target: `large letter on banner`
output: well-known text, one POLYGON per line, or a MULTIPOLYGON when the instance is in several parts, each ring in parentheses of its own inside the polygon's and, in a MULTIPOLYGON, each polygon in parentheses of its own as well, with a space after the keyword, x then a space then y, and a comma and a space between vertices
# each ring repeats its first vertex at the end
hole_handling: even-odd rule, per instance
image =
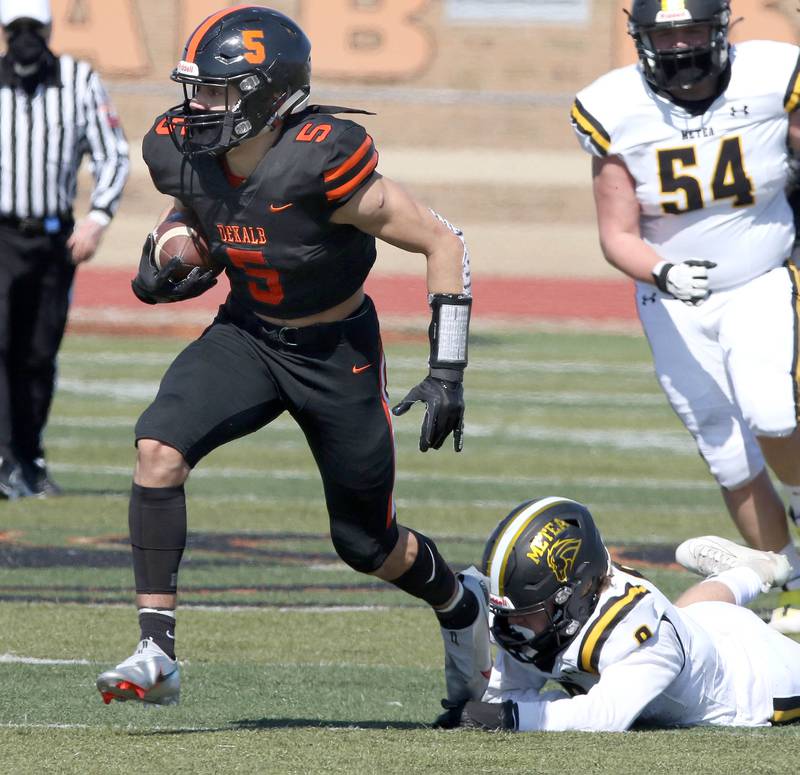
MULTIPOLYGON (((219 0, 183 0, 179 3, 178 32, 178 42, 175 55, 176 61, 180 58, 184 45, 196 28, 207 18, 217 12, 224 9, 226 3, 219 0)), ((233 6, 246 4, 242 2, 238 3, 228 3, 233 6)))
POLYGON ((52 0, 53 24, 52 48, 58 53, 67 53, 90 60, 97 69, 107 74, 142 74, 150 68, 141 29, 135 9, 135 4, 129 0, 52 0))
POLYGON ((356 3, 351 0, 302 0, 300 7, 301 17, 299 21, 312 42, 312 60, 314 73, 323 77, 336 78, 374 78, 397 80, 415 76, 425 69, 434 53, 434 46, 429 31, 414 17, 428 4, 428 0, 373 0, 372 4, 356 3))

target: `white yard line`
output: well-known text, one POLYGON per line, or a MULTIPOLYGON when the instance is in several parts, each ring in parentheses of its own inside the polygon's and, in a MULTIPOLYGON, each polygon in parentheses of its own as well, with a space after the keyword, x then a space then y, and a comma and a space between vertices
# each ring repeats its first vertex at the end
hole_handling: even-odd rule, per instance
POLYGON ((38 665, 88 665, 93 663, 86 660, 41 658, 29 657, 13 654, 15 653, 5 653, 0 655, 0 664, 15 664, 38 665))
MULTIPOLYGON (((577 473, 573 476, 534 476, 470 475, 399 471, 397 477, 399 481, 452 484, 464 485, 477 484, 489 486, 572 487, 580 486, 601 489, 641 489, 646 490, 683 489, 717 491, 711 479, 655 479, 651 477, 588 477, 577 473)), ((287 481, 319 481, 319 475, 316 470, 282 470, 266 466, 260 469, 251 469, 229 466, 215 466, 207 468, 199 468, 192 473, 192 479, 263 479, 268 478, 287 481)), ((55 473, 74 473, 131 477, 131 466, 101 466, 89 464, 53 463, 51 467, 55 473)))
POLYGON ((61 729, 65 730, 82 729, 91 729, 90 725, 74 723, 33 723, 5 722, 0 722, 0 728, 5 729, 61 729))
MULTIPOLYGON (((545 372, 550 373, 627 374, 632 375, 653 374, 653 368, 649 361, 637 361, 629 363, 612 363, 585 361, 541 360, 528 358, 523 350, 515 350, 505 358, 490 358, 474 356, 476 360, 469 365, 470 372, 479 371, 521 371, 537 373, 545 372)), ((85 364, 93 367, 99 364, 139 366, 169 365, 177 354, 159 354, 149 351, 127 350, 123 353, 116 351, 91 351, 65 350, 61 355, 62 366, 73 364, 85 364)), ((390 369, 422 369, 423 359, 403 356, 388 357, 387 362, 390 369)))
MULTIPOLYGON (((595 406, 630 407, 652 407, 667 406, 664 397, 658 393, 649 393, 581 391, 559 391, 515 390, 497 391, 469 387, 469 401, 485 401, 493 403, 508 402, 525 405, 555 405, 589 407, 595 406)), ((154 397, 158 387, 158 381, 128 380, 81 380, 62 378, 58 386, 60 391, 80 396, 100 396, 125 400, 144 400, 154 397)), ((412 384, 402 385, 398 382, 392 389, 399 396, 411 388, 412 384)), ((74 418, 57 422, 78 424, 83 418, 74 418)), ((93 416, 89 421, 102 422, 93 416)))
MULTIPOLYGON (((599 447, 626 451, 635 450, 649 450, 687 456, 696 456, 696 449, 688 434, 678 431, 626 431, 598 429, 594 430, 576 430, 564 428, 530 425, 520 428, 511 428, 505 425, 484 425, 470 424, 467 428, 468 437, 488 439, 545 442, 557 445, 571 444, 577 446, 587 446, 595 449, 599 447)), ((49 449, 71 449, 86 448, 85 438, 70 438, 50 436, 47 445, 49 449)), ((271 445, 270 450, 300 450, 308 448, 301 435, 293 439, 283 439, 271 445)), ((395 427, 395 435, 419 435, 419 428, 406 425, 402 428, 395 427)), ((119 444, 114 440, 100 441, 95 439, 92 446, 117 448, 119 444)))

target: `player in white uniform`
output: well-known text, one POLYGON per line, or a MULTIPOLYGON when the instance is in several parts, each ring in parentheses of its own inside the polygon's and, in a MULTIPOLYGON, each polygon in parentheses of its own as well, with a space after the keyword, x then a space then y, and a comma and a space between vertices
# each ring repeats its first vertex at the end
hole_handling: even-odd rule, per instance
POLYGON ((789 260, 795 236, 793 216, 786 197, 790 149, 800 150, 800 48, 782 42, 752 41, 733 46, 728 45, 729 0, 634 0, 628 27, 638 49, 640 63, 611 71, 577 94, 570 117, 582 146, 593 155, 593 185, 601 246, 607 261, 636 281, 637 310, 652 350, 658 379, 672 406, 695 439, 740 532, 753 548, 784 552, 794 569, 771 623, 782 632, 800 632, 800 558, 790 538, 784 506, 769 477, 764 459, 787 489, 791 514, 800 520, 800 360, 798 356, 800 271, 789 260))
POLYGON ((587 508, 567 498, 551 497, 521 504, 500 522, 488 541, 482 563, 490 593, 491 632, 499 648, 484 699, 447 707, 438 725, 526 731, 623 731, 635 724, 662 727, 707 725, 730 726, 759 726, 800 720, 800 644, 772 629, 747 608, 738 607, 787 577, 791 568, 784 555, 752 550, 712 536, 689 540, 680 546, 676 558, 695 572, 717 574, 686 591, 674 606, 654 585, 631 570, 614 565, 587 508), (541 691, 548 680, 557 681, 564 690, 541 691))

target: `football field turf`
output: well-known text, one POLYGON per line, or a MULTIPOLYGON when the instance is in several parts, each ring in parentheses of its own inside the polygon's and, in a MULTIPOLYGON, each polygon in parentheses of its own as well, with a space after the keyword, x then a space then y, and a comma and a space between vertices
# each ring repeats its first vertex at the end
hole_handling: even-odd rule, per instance
MULTIPOLYGON (((95 675, 130 654, 138 636, 127 542, 127 497, 133 460, 132 426, 156 391, 159 377, 183 343, 177 339, 70 334, 62 351, 58 392, 46 438, 54 475, 69 493, 61 499, 0 503, 0 773, 245 773, 571 773, 606 772, 775 773, 795 769, 800 726, 752 730, 639 731, 615 736, 571 733, 514 735, 430 730, 443 691, 442 648, 437 625, 426 607, 381 582, 352 572, 338 561, 329 542, 321 484, 302 435, 288 418, 213 453, 199 465, 187 486, 190 535, 182 570, 177 636, 182 669, 182 704, 172 708, 146 708, 129 703, 104 706, 94 687, 95 675)), ((434 537, 448 561, 460 568, 480 561, 483 543, 496 522, 520 501, 551 495, 570 496, 590 506, 615 557, 640 569, 673 596, 693 580, 671 563, 675 545, 685 537, 711 532, 736 537, 706 468, 654 382, 647 346, 640 336, 572 331, 502 332, 478 329, 471 341, 464 453, 417 451, 421 407, 394 421, 398 447, 398 519, 434 537)), ((425 373, 426 344, 420 337, 386 336, 391 396, 394 402, 425 373)), ((759 602, 769 609, 775 594, 759 602)))

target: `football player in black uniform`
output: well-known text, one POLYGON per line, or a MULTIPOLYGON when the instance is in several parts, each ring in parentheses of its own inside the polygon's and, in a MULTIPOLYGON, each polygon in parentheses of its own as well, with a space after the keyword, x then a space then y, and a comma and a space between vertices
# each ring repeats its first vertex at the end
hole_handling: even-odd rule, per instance
MULTIPOLYGON (((456 452, 461 450, 464 406, 462 386, 471 302, 468 258, 460 232, 376 171, 379 155, 364 127, 335 115, 360 111, 309 105, 310 43, 301 29, 287 16, 259 6, 224 9, 206 19, 192 34, 172 78, 184 85, 185 101, 158 118, 143 142, 143 154, 157 190, 174 198, 174 209, 191 217, 207 239, 212 256, 228 276, 232 290, 211 326, 179 355, 166 372, 157 396, 136 424, 137 460, 128 515, 142 640, 134 654, 96 681, 105 701, 128 699, 160 704, 178 702, 179 676, 174 647, 177 576, 187 534, 184 484, 192 468, 215 447, 257 430, 287 410, 304 432, 322 476, 332 539, 339 556, 355 570, 380 577, 433 606, 443 630, 447 695, 454 703, 483 695, 491 665, 485 590, 475 578, 458 579, 427 536, 397 524, 393 499, 394 445, 378 319, 363 285, 376 257, 375 237, 426 257, 431 310, 429 374, 391 411, 400 416, 419 400, 426 404, 419 449, 439 448, 452 432, 456 452)), ((173 279, 174 261, 162 269, 156 262, 152 237, 148 237, 132 290, 145 303, 175 302, 201 294, 216 282, 214 272, 197 267, 184 280, 173 279)))

